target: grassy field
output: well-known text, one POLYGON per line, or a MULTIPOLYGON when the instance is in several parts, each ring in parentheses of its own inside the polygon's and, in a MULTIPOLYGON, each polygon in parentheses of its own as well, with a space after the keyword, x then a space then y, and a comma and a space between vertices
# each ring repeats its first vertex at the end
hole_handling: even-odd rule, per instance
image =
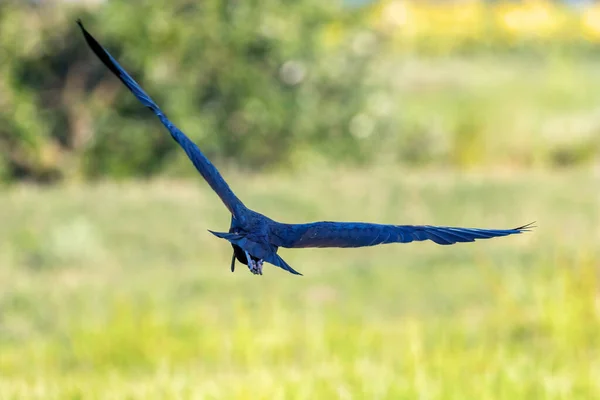
POLYGON ((421 172, 378 168, 362 172, 339 169, 298 175, 247 176, 231 173, 226 176, 247 205, 285 222, 326 219, 507 228, 536 220, 539 228, 528 234, 448 247, 428 242, 353 250, 330 249, 280 250, 280 255, 306 276, 296 277, 268 265, 263 277, 254 276, 240 266, 233 275, 229 270, 231 246, 209 234, 206 229, 225 230, 229 222, 227 211, 203 181, 167 181, 43 187, 17 186, 1 191, 0 201, 0 399, 216 399, 578 399, 600 398, 600 305, 598 271, 600 264, 600 176, 592 171, 553 173, 468 173, 421 172))

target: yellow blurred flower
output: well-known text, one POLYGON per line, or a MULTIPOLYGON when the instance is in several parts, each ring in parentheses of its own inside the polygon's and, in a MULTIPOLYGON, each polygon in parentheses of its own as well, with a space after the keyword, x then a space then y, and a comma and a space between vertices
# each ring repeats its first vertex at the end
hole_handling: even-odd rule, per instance
POLYGON ((370 16, 375 28, 392 34, 404 46, 423 46, 441 51, 450 51, 466 43, 490 43, 511 45, 516 41, 528 39, 540 39, 559 42, 584 39, 596 41, 600 39, 600 6, 594 6, 578 14, 562 5, 543 0, 534 0, 515 3, 504 2, 491 5, 479 0, 469 0, 453 2, 431 3, 413 0, 390 0, 381 2, 372 8, 370 16))
POLYGON ((535 0, 516 4, 501 4, 495 7, 496 17, 502 29, 515 36, 524 38, 531 37, 549 37, 559 32, 565 19, 563 16, 560 8, 548 2, 535 0))
POLYGON ((597 42, 600 41, 600 5, 596 4, 589 7, 583 12, 582 17, 581 23, 582 27, 582 33, 585 38, 591 41, 597 42))

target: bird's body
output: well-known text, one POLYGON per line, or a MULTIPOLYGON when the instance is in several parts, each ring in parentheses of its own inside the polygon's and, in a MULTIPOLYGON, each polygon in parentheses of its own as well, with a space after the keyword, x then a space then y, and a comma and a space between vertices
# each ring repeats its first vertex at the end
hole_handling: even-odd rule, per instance
POLYGON ((325 221, 302 224, 290 224, 280 223, 246 207, 235 195, 219 172, 194 143, 169 120, 157 105, 105 49, 86 31, 81 22, 77 21, 90 48, 111 71, 122 81, 144 106, 149 107, 168 130, 173 138, 183 149, 201 175, 220 198, 231 214, 231 224, 228 232, 211 232, 216 236, 227 240, 231 243, 233 250, 231 269, 234 270, 235 260, 247 265, 252 273, 261 275, 263 262, 267 262, 294 274, 300 274, 288 265, 277 253, 279 248, 338 247, 346 248, 371 246, 390 243, 408 243, 414 241, 431 240, 439 244, 446 245, 521 233, 531 228, 531 224, 511 229, 485 229, 446 227, 422 225, 388 225, 358 222, 337 222, 325 221))

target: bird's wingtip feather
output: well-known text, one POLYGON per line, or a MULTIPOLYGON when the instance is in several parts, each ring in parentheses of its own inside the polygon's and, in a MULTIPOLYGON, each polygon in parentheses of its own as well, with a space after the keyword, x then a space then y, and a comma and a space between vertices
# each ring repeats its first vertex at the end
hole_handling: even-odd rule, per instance
POLYGON ((536 222, 537 221, 532 221, 534 222, 531 222, 522 226, 513 229, 520 232, 528 232, 537 227, 538 226, 534 225, 536 222))

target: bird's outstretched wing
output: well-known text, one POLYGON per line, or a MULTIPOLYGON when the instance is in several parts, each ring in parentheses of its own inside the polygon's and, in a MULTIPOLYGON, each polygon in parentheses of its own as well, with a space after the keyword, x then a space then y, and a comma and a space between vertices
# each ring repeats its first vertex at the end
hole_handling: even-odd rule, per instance
POLYGON ((139 85, 100 44, 94 38, 83 26, 79 19, 77 22, 83 33, 85 40, 89 46, 96 55, 125 85, 137 98, 142 104, 154 112, 163 124, 169 131, 174 140, 183 148, 196 168, 212 188, 219 196, 234 217, 239 219, 245 208, 243 204, 235 195, 213 164, 209 161, 195 144, 180 130, 168 119, 158 106, 139 85))
POLYGON ((276 246, 287 248, 327 247, 361 247, 392 243, 408 243, 414 241, 431 240, 438 244, 448 245, 460 242, 471 242, 477 239, 484 239, 521 233, 534 227, 530 224, 512 229, 484 229, 451 227, 407 225, 387 225, 367 223, 321 222, 302 224, 286 224, 276 223, 271 227, 270 240, 276 246))

